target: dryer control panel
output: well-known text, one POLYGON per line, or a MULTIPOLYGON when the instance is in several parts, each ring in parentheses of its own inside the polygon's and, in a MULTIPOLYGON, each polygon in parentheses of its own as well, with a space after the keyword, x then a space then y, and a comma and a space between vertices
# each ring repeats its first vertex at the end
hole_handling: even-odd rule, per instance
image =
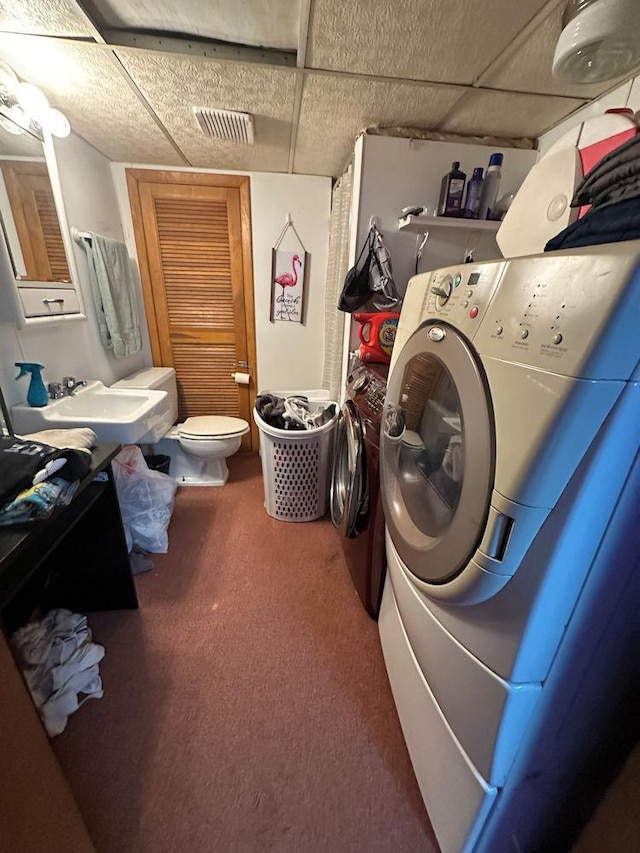
POLYGON ((506 267, 505 260, 487 263, 462 265, 439 270, 429 274, 420 315, 420 322, 429 319, 442 319, 459 329, 471 339, 475 336, 482 318, 486 312, 506 267))
POLYGON ((631 375, 640 357, 637 326, 640 309, 640 243, 630 242, 600 246, 563 253, 555 253, 510 260, 497 293, 483 319, 475 344, 480 354, 536 367, 567 376, 590 378, 626 379, 631 375))

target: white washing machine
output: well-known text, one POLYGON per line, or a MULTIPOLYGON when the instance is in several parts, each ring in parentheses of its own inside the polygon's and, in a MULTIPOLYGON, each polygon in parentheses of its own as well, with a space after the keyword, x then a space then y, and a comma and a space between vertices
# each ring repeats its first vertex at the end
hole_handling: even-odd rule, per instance
POLYGON ((441 270, 412 278, 403 304, 388 383, 381 441, 381 476, 386 526, 388 571, 379 622, 384 657, 404 734, 429 816, 443 852, 526 853, 555 849, 548 840, 565 817, 562 806, 596 757, 598 739, 608 733, 612 715, 639 673, 637 632, 640 595, 640 463, 640 242, 625 243, 441 270))

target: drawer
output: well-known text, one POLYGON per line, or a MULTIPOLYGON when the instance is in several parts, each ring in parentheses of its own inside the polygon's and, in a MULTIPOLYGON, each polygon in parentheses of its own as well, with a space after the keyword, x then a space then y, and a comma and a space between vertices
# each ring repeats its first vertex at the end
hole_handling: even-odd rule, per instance
POLYGON ((539 699, 541 688, 540 684, 514 684, 497 676, 454 638, 441 624, 429 609, 428 602, 409 581, 389 536, 387 546, 388 576, 405 633, 422 674, 448 723, 462 747, 482 776, 493 786, 503 785, 539 699))
POLYGON ((74 288, 48 287, 19 287, 19 293, 25 317, 38 317, 80 313, 81 309, 77 292, 74 288))

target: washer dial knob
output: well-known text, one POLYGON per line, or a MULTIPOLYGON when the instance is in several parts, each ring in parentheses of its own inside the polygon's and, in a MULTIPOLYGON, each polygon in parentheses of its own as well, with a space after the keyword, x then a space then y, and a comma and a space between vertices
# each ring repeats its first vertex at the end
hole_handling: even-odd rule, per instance
POLYGON ((438 308, 442 308, 448 301, 451 296, 453 288, 453 281, 452 277, 448 275, 437 285, 431 288, 431 292, 435 294, 437 298, 436 303, 438 308))

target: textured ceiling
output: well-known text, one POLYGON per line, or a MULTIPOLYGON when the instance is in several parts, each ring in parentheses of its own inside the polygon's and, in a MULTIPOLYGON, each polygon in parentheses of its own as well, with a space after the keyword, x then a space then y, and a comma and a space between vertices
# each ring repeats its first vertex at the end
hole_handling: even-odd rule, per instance
POLYGON ((211 60, 186 58, 142 51, 118 51, 118 55, 146 98, 153 104, 158 116, 192 165, 215 168, 287 171, 295 88, 295 72, 291 70, 238 63, 222 63, 211 60), (193 106, 238 110, 252 114, 254 118, 255 145, 247 145, 212 139, 203 134, 193 114, 193 106), (166 98, 168 92, 174 93, 174 97, 166 98))
POLYGON ((90 24, 85 19, 74 0, 0 0, 0 31, 34 34, 76 37, 91 36, 94 31, 90 24))
POLYGON ((295 0, 235 0, 231 2, 204 3, 200 0, 100 0, 93 4, 100 17, 108 27, 121 27, 189 33, 201 37, 208 37, 238 43, 284 49, 295 50, 297 43, 299 16, 299 2, 295 0))
POLYGON ((401 0, 371 4, 370 0, 317 0, 313 5, 310 43, 306 63, 313 68, 328 68, 382 76, 470 84, 515 37, 518 33, 545 4, 546 0, 491 0, 485 3, 474 0, 401 0))
POLYGON ((348 158, 355 137, 361 129, 374 124, 389 126, 411 125, 428 129, 436 127, 461 96, 459 90, 418 86, 389 82, 375 82, 353 78, 342 79, 324 75, 310 74, 305 78, 295 160, 295 172, 314 174, 337 174, 348 158), (333 127, 340 128, 340 133, 331 133, 333 127))
POLYGON ((53 105, 66 112, 75 131, 113 160, 155 164, 338 175, 344 167, 358 133, 369 125, 407 126, 468 135, 488 134, 533 139, 594 97, 621 81, 587 87, 568 86, 553 79, 550 68, 565 0, 303 0, 73 0, 0 0, 0 58, 10 63, 21 77, 42 87, 53 105), (205 138, 193 116, 193 107, 236 109, 254 115, 256 144, 250 146, 205 138), (266 53, 254 45, 296 51, 297 68, 292 66, 292 54, 266 53), (205 42, 203 36, 245 44, 244 49, 205 42), (145 35, 148 30, 168 32, 172 37, 145 35))

